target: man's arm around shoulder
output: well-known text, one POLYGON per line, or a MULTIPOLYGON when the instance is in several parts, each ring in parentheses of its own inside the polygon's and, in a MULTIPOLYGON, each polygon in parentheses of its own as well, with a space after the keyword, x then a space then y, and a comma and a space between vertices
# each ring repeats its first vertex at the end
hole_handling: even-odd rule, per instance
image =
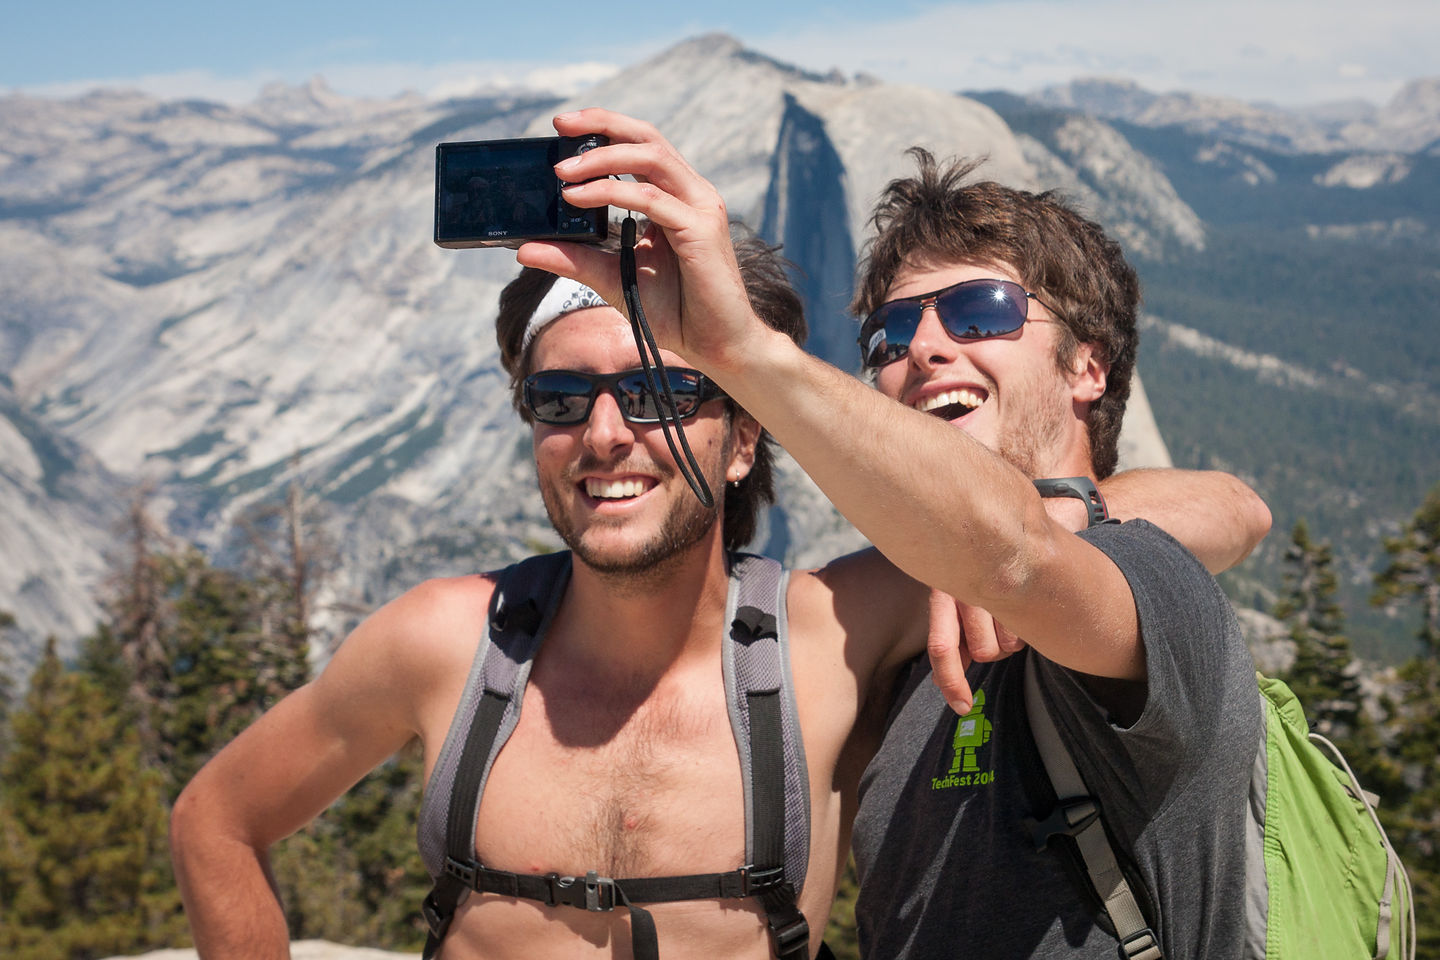
POLYGON ((172 857, 196 946, 204 958, 288 958, 287 926, 268 868, 268 847, 304 826, 367 773, 426 729, 425 709, 459 662, 462 679, 471 654, 475 623, 483 624, 492 584, 486 577, 469 577, 423 584, 376 612, 349 636, 320 677, 285 698, 207 763, 180 795, 172 813, 170 829, 172 857))
POLYGON ((1263 500, 1241 480, 1221 471, 1196 471, 1169 469, 1134 469, 1113 475, 1100 484, 1112 517, 1122 519, 1145 518, 1171 535, 1192 552, 1212 574, 1231 568, 1246 558, 1270 530, 1271 514, 1263 500))

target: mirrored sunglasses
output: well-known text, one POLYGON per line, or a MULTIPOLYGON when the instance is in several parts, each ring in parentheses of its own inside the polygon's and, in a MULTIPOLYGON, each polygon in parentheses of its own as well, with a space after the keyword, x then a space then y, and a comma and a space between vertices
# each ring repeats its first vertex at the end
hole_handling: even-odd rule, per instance
POLYGON ((929 293, 887 301, 867 316, 861 326, 859 340, 862 362, 867 367, 879 367, 904 357, 920 323, 925 309, 933 306, 946 333, 957 341, 984 339, 1008 335, 1020 329, 1027 320, 1028 300, 1040 300, 1017 283, 998 279, 976 279, 958 283, 929 293))
MULTIPOLYGON (((661 420, 659 406, 648 388, 644 369, 637 368, 610 374, 597 374, 565 370, 544 370, 528 375, 523 382, 523 404, 536 421, 552 425, 573 425, 588 421, 597 393, 603 389, 613 395, 623 419, 633 423, 657 423, 661 420)), ((688 368, 666 367, 666 375, 679 417, 685 419, 697 413, 704 402, 722 396, 724 391, 699 372, 688 368)))

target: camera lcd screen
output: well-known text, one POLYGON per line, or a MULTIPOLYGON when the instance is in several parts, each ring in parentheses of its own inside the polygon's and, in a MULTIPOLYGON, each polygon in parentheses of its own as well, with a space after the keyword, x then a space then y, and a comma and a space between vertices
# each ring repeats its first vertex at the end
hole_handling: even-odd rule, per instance
POLYGON ((525 240, 551 238, 586 240, 603 238, 607 212, 572 208, 559 197, 560 184, 553 171, 554 163, 576 152, 574 141, 556 137, 508 140, 444 143, 437 146, 435 243, 448 247, 515 245, 525 240))

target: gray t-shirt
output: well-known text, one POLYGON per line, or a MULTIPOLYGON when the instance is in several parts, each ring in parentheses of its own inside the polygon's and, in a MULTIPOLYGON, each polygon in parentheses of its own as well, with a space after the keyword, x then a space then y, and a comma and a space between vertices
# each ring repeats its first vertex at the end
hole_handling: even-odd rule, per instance
MULTIPOLYGON (((968 675, 977 703, 968 716, 956 718, 929 679, 929 665, 922 657, 900 684, 882 745, 862 778, 853 842, 861 884, 856 914, 863 957, 882 958, 1115 958, 1117 945, 1068 837, 1038 852, 1026 818, 1044 819, 1055 799, 1029 731, 1022 695, 1026 651, 1001 662, 971 665, 968 675)), ((1239 957, 1244 937, 1245 842, 1250 774, 1263 728, 1254 668, 1228 600, 1195 557, 1161 530, 1143 521, 1098 526, 1082 534, 1121 568, 1133 592, 1147 658, 1148 687, 1132 686, 1144 699, 1139 719, 1127 728, 1113 721, 1075 673, 1038 658, 1040 683, 1062 737, 1101 806, 1109 831, 1167 959, 1239 957)))

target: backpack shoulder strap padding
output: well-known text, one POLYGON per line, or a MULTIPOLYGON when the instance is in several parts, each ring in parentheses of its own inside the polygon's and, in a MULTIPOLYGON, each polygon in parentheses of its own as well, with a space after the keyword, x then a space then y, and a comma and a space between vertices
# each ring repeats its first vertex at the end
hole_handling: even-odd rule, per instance
POLYGON ((568 582, 570 553, 562 552, 531 557, 504 570, 489 602, 488 635, 482 642, 479 693, 453 777, 446 820, 444 871, 421 906, 429 930, 423 956, 427 960, 433 957, 459 904, 470 888, 464 880, 474 858, 476 816, 483 787, 495 757, 518 721, 520 705, 537 644, 568 582))
POLYGON ((730 626, 722 652, 722 667, 733 732, 742 769, 745 804, 747 862, 760 874, 779 872, 784 881, 760 892, 778 958, 808 957, 808 925, 796 902, 807 872, 810 837, 809 783, 790 667, 785 599, 788 578, 780 564, 773 559, 747 554, 733 554, 726 617, 730 626))
POLYGON ((1027 651, 1024 669, 1024 697, 1030 729, 1057 798, 1056 810, 1036 832, 1036 846, 1043 849, 1050 836, 1061 833, 1074 837, 1093 886, 1108 912, 1120 943, 1120 956, 1129 960, 1164 960, 1160 946, 1123 874, 1101 821, 1099 805, 1090 794, 1054 722, 1039 686, 1034 651, 1027 651))
POLYGON ((808 867, 810 802, 808 774, 791 676, 785 594, 788 578, 780 564, 772 559, 748 554, 732 555, 732 575, 726 614, 729 630, 722 651, 722 667, 733 733, 736 740, 745 792, 746 860, 757 866, 767 860, 784 864, 786 879, 801 891, 808 867), (771 765, 763 772, 754 766, 757 745, 771 765))

